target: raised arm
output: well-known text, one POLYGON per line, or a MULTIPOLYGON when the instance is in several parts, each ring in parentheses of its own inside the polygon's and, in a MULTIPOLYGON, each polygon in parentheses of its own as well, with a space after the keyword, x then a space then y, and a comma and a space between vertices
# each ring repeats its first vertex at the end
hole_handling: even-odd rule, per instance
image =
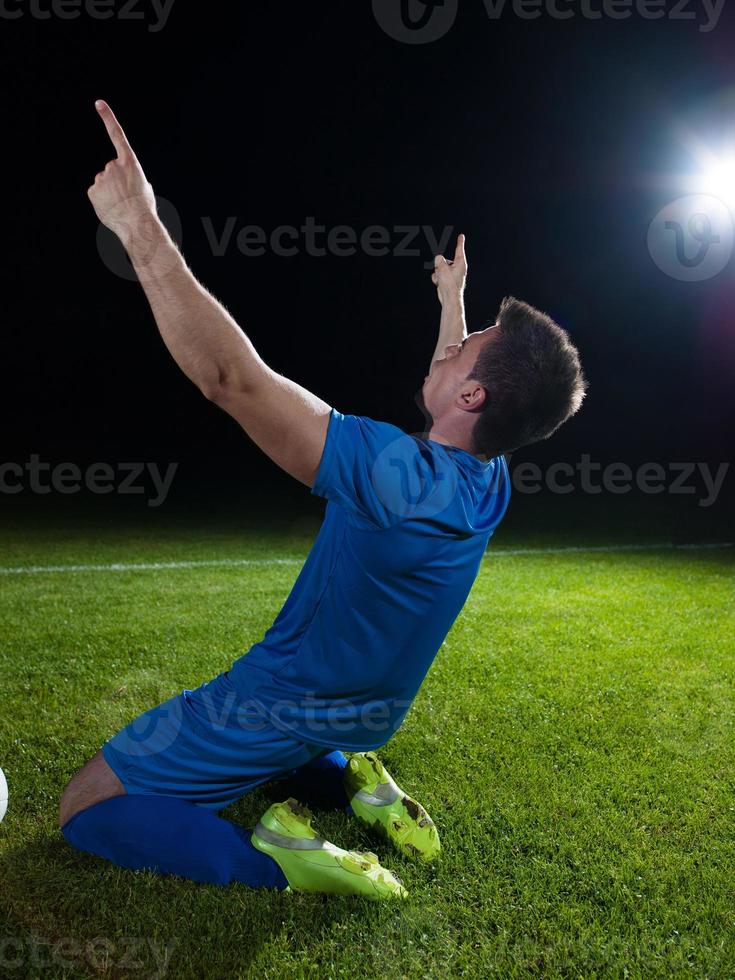
POLYGON ((464 303, 464 292, 468 269, 465 251, 465 235, 459 235, 454 258, 451 262, 440 255, 435 257, 435 269, 431 280, 437 288, 438 297, 441 304, 441 315, 438 339, 432 362, 443 357, 446 348, 462 342, 467 337, 464 303))
POLYGON ((313 485, 323 451, 331 407, 304 388, 271 370, 260 357, 250 340, 224 308, 197 281, 157 216, 154 193, 119 123, 107 103, 95 103, 118 156, 97 177, 87 193, 101 222, 117 234, 127 251, 149 301, 162 339, 179 367, 203 393, 237 420, 256 444, 281 468, 308 486, 313 485))

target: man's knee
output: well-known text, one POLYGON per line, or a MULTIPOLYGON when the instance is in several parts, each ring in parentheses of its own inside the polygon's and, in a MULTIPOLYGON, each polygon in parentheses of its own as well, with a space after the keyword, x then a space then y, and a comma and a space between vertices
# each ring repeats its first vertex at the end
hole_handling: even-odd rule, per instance
POLYGON ((75 775, 67 785, 61 797, 59 815, 59 826, 63 828, 66 823, 79 812, 112 797, 126 794, 122 783, 107 763, 101 751, 98 751, 75 775))

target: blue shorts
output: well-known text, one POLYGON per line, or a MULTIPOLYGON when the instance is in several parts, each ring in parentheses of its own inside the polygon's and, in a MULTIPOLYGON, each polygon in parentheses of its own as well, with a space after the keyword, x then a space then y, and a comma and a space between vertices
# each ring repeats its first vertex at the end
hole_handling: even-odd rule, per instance
POLYGON ((276 729, 252 702, 242 702, 226 672, 192 691, 187 690, 141 715, 107 742, 102 750, 105 759, 121 781, 127 793, 174 796, 214 809, 220 809, 234 802, 260 784, 297 769, 331 750, 322 745, 306 744, 276 729))

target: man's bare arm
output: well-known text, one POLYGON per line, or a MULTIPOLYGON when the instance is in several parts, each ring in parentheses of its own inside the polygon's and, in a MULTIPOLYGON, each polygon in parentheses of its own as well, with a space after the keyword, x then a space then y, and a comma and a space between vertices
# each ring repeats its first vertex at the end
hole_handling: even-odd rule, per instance
POLYGON ((104 103, 96 104, 118 156, 95 179, 88 193, 99 219, 119 236, 130 257, 148 299, 164 343, 181 369, 201 391, 238 421, 256 444, 285 471, 310 487, 314 482, 324 447, 331 407, 312 393, 270 369, 260 357, 251 342, 227 311, 197 281, 157 216, 153 192, 136 157, 111 109, 104 103))
POLYGON ((441 255, 435 257, 435 269, 431 279, 436 287, 442 310, 438 339, 432 362, 443 357, 446 347, 463 342, 467 335, 464 302, 464 292, 468 268, 465 250, 465 235, 459 235, 454 258, 449 262, 441 255))

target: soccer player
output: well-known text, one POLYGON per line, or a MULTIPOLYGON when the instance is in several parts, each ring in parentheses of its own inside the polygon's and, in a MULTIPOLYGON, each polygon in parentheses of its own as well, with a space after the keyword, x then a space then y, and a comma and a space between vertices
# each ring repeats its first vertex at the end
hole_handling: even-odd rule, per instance
POLYGON ((451 262, 437 255, 432 278, 442 308, 438 341, 421 394, 428 425, 423 436, 411 436, 392 425, 343 414, 263 362, 248 336, 194 277, 157 216, 153 190, 109 105, 95 104, 117 153, 87 191, 99 219, 121 238, 145 291, 164 342, 180 368, 207 397, 231 415, 276 464, 328 502, 324 522, 286 603, 263 639, 220 676, 147 712, 112 738, 71 780, 61 799, 60 826, 70 844, 126 867, 176 874, 198 881, 389 898, 406 895, 401 882, 370 853, 348 852, 317 836, 303 801, 343 807, 407 855, 429 862, 439 854, 439 833, 425 810, 396 784, 373 752, 396 732, 473 584, 489 540, 505 513, 511 491, 504 453, 549 436, 579 408, 586 390, 578 355, 567 334, 546 315, 513 298, 503 301, 496 324, 467 336, 463 299, 467 270, 463 235, 451 262), (228 822, 216 814, 260 784, 284 778, 297 797, 270 806, 253 831, 228 822))

